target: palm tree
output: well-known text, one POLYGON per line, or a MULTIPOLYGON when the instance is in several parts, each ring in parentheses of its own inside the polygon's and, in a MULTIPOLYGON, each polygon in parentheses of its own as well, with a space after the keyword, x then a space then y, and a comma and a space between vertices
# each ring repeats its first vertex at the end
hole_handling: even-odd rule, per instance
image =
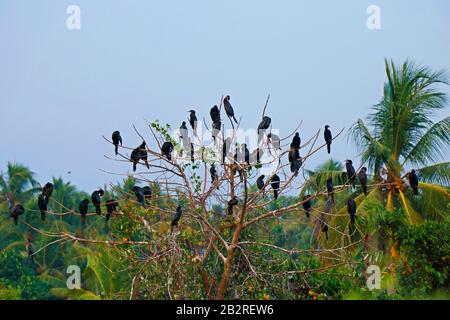
POLYGON ((443 157, 450 143, 450 116, 436 122, 432 122, 433 112, 446 108, 447 98, 446 94, 438 90, 438 85, 447 84, 447 78, 443 70, 435 72, 425 66, 416 66, 412 61, 406 61, 399 68, 392 62, 385 60, 387 81, 384 86, 384 94, 380 102, 373 107, 374 111, 368 118, 368 122, 372 130, 360 118, 351 129, 351 134, 361 153, 362 160, 372 170, 376 182, 381 182, 371 190, 375 193, 382 192, 386 207, 391 210, 396 207, 404 207, 410 222, 416 222, 424 218, 438 219, 445 215, 450 197, 449 187, 450 181, 450 162, 434 163, 438 159, 443 157), (419 196, 414 196, 408 187, 407 176, 408 171, 414 168, 420 180, 419 187, 421 191, 419 196), (383 172, 387 178, 382 179, 383 172))
POLYGON ((343 171, 343 167, 342 163, 333 159, 331 159, 319 165, 313 170, 306 170, 307 178, 303 190, 302 188, 301 196, 307 193, 312 194, 324 191, 327 179, 331 177, 335 184, 344 184, 346 177, 343 171))
POLYGON ((4 198, 9 197, 14 201, 24 202, 30 198, 34 193, 40 189, 39 184, 34 178, 34 173, 29 169, 23 165, 9 162, 7 165, 7 171, 0 174, 0 191, 4 198))

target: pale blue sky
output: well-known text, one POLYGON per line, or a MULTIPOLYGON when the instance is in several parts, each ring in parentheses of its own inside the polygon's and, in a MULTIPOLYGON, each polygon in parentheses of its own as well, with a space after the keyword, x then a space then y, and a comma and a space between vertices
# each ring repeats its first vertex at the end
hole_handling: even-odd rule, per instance
MULTIPOLYGON (((117 172, 127 172, 131 166, 114 163, 104 158, 104 154, 111 154, 113 149, 102 140, 102 135, 110 136, 112 131, 119 129, 125 140, 135 147, 140 142, 131 129, 132 123, 145 130, 144 118, 170 121, 176 127, 186 118, 188 107, 195 106, 200 116, 208 116, 209 108, 218 101, 222 93, 231 95, 236 114, 243 119, 243 127, 256 127, 267 93, 272 97, 268 112, 275 126, 287 134, 303 119, 301 134, 304 140, 325 124, 330 124, 334 131, 351 125, 357 118, 366 116, 370 107, 379 100, 384 79, 384 57, 400 61, 410 58, 436 69, 450 69, 450 4, 447 0, 423 1, 400 0, 298 1, 230 0, 226 1, 196 0, 184 1, 38 0, 1 0, 0 6, 0 169, 4 169, 8 160, 25 164, 37 173, 43 183, 53 175, 61 176, 88 191, 116 178, 100 172, 100 168, 117 172), (69 32, 66 27, 66 7, 71 4, 80 5, 82 12, 82 30, 69 32), (382 30, 371 31, 366 28, 366 9, 371 3, 381 7, 382 30)), ((341 160, 355 156, 356 149, 343 138, 334 143, 332 157, 341 160)), ((324 151, 307 163, 310 168, 329 158, 324 151)), ((439 116, 448 115, 448 109, 439 116)))

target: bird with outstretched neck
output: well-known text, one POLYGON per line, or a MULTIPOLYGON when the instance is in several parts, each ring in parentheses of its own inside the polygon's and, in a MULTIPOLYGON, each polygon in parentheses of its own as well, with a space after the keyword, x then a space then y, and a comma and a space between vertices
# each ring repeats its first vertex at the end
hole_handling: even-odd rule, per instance
POLYGON ((328 125, 325 126, 324 137, 327 147, 327 151, 329 155, 331 152, 332 136, 332 134, 329 128, 331 127, 328 125))

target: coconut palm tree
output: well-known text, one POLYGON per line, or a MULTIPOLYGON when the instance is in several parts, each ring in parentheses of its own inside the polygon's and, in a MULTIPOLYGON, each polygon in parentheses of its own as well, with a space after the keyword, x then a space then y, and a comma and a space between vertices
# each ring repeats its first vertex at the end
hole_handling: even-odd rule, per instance
POLYGON ((7 165, 7 171, 0 174, 0 191, 4 198, 9 197, 14 201, 24 202, 30 198, 34 193, 40 190, 38 182, 34 178, 34 173, 29 169, 23 165, 9 162, 7 165))
POLYGON ((384 93, 380 102, 373 107, 374 111, 368 118, 369 128, 363 120, 359 119, 353 127, 351 133, 357 146, 361 152, 362 161, 368 163, 368 167, 372 170, 376 181, 381 182, 378 187, 374 188, 374 192, 383 191, 386 206, 389 210, 399 206, 404 208, 409 217, 410 222, 419 221, 423 218, 440 218, 445 214, 450 197, 449 187, 450 181, 450 162, 435 163, 439 158, 443 158, 450 143, 450 116, 436 122, 432 122, 433 112, 446 108, 447 98, 446 94, 438 90, 438 85, 447 84, 447 78, 444 71, 435 72, 425 66, 416 66, 412 61, 406 61, 399 67, 392 62, 385 60, 387 80, 384 86, 384 93), (415 196, 408 187, 407 174, 413 167, 419 177, 419 187, 421 191, 419 196, 415 196), (383 172, 386 177, 382 178, 383 172))

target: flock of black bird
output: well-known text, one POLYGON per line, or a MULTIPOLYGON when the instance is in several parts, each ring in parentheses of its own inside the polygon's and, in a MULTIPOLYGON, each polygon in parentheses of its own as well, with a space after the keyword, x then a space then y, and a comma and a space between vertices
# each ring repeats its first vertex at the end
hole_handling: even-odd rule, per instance
MULTIPOLYGON (((261 164, 261 159, 263 152, 259 147, 250 154, 246 144, 242 144, 240 150, 237 144, 233 160, 232 172, 234 176, 238 173, 241 178, 245 170, 250 170, 253 163, 261 164), (239 163, 247 165, 242 167, 239 163)), ((298 131, 293 137, 288 154, 291 173, 297 176, 303 164, 300 154, 301 140, 298 131)), ((351 187, 355 189, 357 177, 365 195, 367 195, 367 168, 363 166, 357 174, 351 160, 346 160, 345 165, 348 181, 351 187)), ((271 118, 264 115, 258 127, 258 147, 266 134, 269 143, 275 149, 281 149, 279 137, 271 132, 267 133, 272 123, 271 118)), ((49 202, 54 187, 52 183, 46 183, 38 197, 38 204, 42 221, 45 221, 49 202)), ((137 165, 141 160, 149 170, 148 156, 146 143, 144 142, 132 151, 130 161, 133 165, 133 171, 137 170, 137 165)), ((189 136, 189 131, 184 120, 180 127, 180 137, 183 147, 182 151, 190 152, 191 161, 194 162, 194 146, 189 136)), ((222 122, 219 109, 216 104, 210 111, 212 123, 212 137, 215 142, 222 127, 222 122)), ((149 186, 144 187, 134 186, 133 191, 139 204, 146 208, 148 207, 147 200, 152 198, 152 192, 149 186)), ((10 215, 17 226, 19 216, 25 213, 25 209, 20 203, 15 203, 8 198, 10 215)), ((334 191, 333 180, 330 176, 325 183, 328 197, 324 213, 329 213, 334 202, 334 191)), ((102 198, 105 193, 100 189, 92 192, 91 199, 97 215, 102 216, 102 198)), ((234 124, 238 124, 228 94, 223 100, 224 108, 234 130, 234 124)), ((268 182, 273 190, 273 199, 278 200, 281 181, 279 176, 275 172, 268 182)), ((118 209, 119 203, 112 198, 104 202, 106 209, 106 223, 118 209)), ((79 204, 79 211, 82 223, 86 225, 90 203, 89 199, 84 199, 79 204)), ((350 223, 354 225, 356 218, 357 204, 351 196, 347 202, 347 210, 350 217, 350 223)), ((161 147, 161 153, 168 161, 172 161, 172 155, 174 148, 172 141, 165 141, 161 147)), ((414 194, 418 195, 418 178, 414 169, 407 175, 414 194)), ((329 125, 325 125, 324 136, 328 154, 330 154, 333 137, 329 125)), ((308 219, 310 218, 313 196, 305 195, 303 199, 303 208, 308 219)), ((195 110, 190 110, 188 120, 195 136, 197 136, 197 125, 198 121, 195 110)), ((232 139, 228 137, 224 141, 222 149, 222 164, 224 164, 231 147, 232 139)), ((115 154, 118 155, 119 144, 121 147, 123 142, 119 131, 114 131, 112 135, 112 142, 115 148, 115 154)), ((240 200, 234 195, 227 203, 227 215, 232 215, 234 207, 238 206, 240 200)), ((177 227, 183 212, 180 204, 176 210, 171 225, 171 230, 177 227)), ((210 168, 211 182, 213 184, 219 181, 215 164, 211 164, 210 168)), ((266 186, 265 175, 261 175, 257 179, 256 183, 259 190, 263 192, 266 186)), ((322 218, 322 229, 328 240, 328 226, 326 218, 322 218)))

